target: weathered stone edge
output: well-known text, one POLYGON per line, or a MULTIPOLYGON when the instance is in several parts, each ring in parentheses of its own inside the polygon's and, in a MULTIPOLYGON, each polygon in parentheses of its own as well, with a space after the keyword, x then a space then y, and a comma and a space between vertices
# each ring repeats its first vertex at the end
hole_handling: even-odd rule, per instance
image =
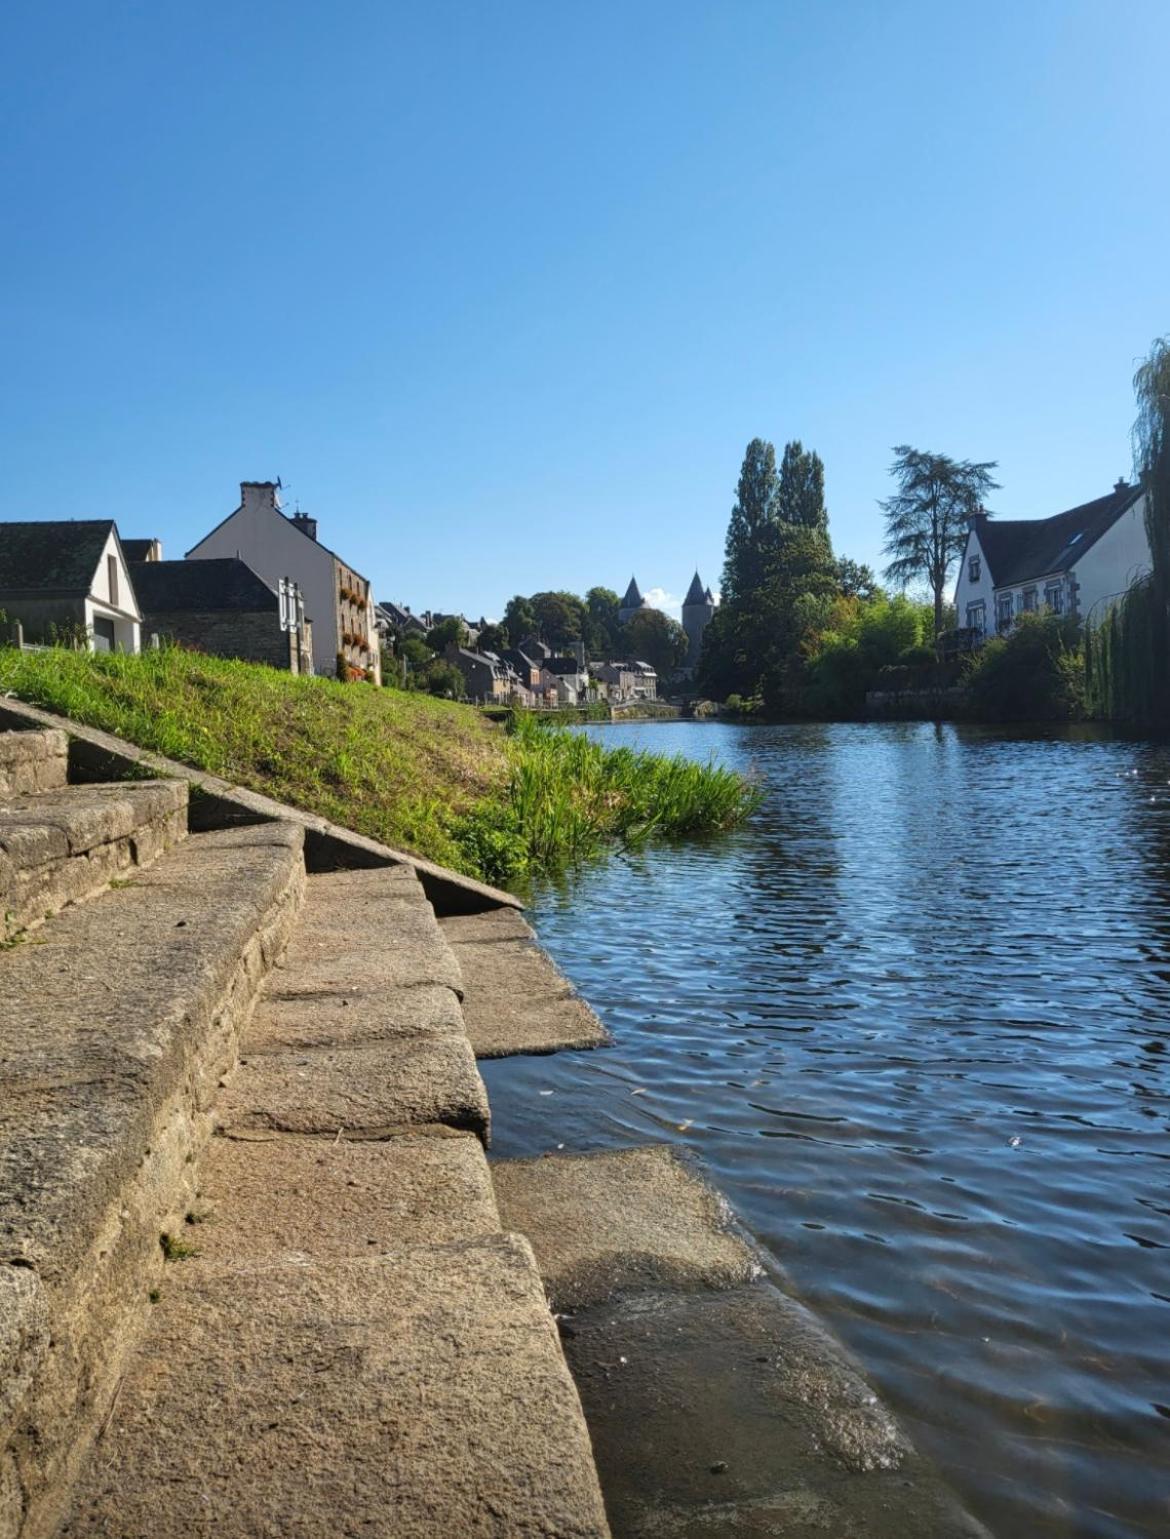
POLYGON ((8 1392, 0 1397, 0 1539, 50 1539, 95 1434, 111 1410, 121 1372, 144 1321, 134 1317, 142 1302, 122 1287, 128 1274, 140 1277, 143 1288, 163 1270, 158 1234, 176 1227, 193 1192, 197 1155, 213 1131, 194 1061, 203 1057, 204 1080, 227 1065, 213 1060, 229 1044, 232 1059, 263 979, 286 946, 304 897, 306 879, 297 831, 289 830, 287 867, 272 872, 271 891, 249 937, 224 978, 207 974, 190 997, 185 1017, 195 1059, 171 1078, 150 1114, 151 1140, 139 1165, 123 1180, 121 1227, 104 1263, 95 1251, 92 1267, 50 1284, 36 1269, 9 1262, 0 1263, 0 1277, 11 1294, 13 1270, 35 1281, 1 1303, 10 1305, 0 1362, 8 1392), (105 1327, 96 1340, 77 1334, 83 1296, 105 1327), (79 1364, 85 1369, 80 1395, 73 1396, 73 1378, 79 1364), (62 1395, 61 1375, 69 1381, 69 1391, 62 1395))
POLYGON ((139 773, 146 771, 184 780, 199 793, 190 810, 193 831, 230 824, 274 820, 298 823, 305 831, 305 856, 310 869, 404 864, 413 868, 438 913, 470 913, 503 906, 522 909, 524 904, 511 894, 411 854, 391 848, 329 821, 105 733, 6 695, 0 703, 0 726, 62 728, 69 734, 71 768, 78 779, 117 779, 117 771, 139 773))

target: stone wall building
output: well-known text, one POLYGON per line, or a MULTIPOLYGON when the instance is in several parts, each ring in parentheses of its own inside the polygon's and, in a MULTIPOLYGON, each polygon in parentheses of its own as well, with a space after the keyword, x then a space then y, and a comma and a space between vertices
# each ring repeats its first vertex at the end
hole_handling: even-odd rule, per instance
POLYGON ((702 648, 703 633, 714 615, 716 606, 711 587, 704 588, 697 568, 683 603, 681 612, 682 624, 688 638, 688 651, 686 666, 692 670, 697 668, 702 648))
POLYGON ((651 607, 641 593, 635 577, 632 575, 625 594, 620 603, 619 610, 619 624, 624 625, 636 614, 641 610, 651 607))
MULTIPOLYGON (((296 673, 312 673, 311 625, 305 616, 303 598, 295 585, 286 581, 274 589, 244 562, 234 557, 191 561, 167 561, 150 557, 131 566, 142 610, 143 633, 208 654, 264 664, 296 673)), ((136 549, 155 542, 131 542, 136 549)))

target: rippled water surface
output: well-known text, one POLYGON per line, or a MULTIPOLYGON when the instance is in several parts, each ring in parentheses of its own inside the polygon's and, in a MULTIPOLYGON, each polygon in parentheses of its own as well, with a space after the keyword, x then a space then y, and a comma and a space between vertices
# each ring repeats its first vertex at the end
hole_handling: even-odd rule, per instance
POLYGON ((767 785, 767 802, 750 827, 722 839, 615 858, 535 900, 538 935, 615 1033, 612 1050, 486 1064, 499 1155, 667 1139, 691 1145, 806 1300, 846 1339, 920 1442, 999 1537, 1170 1535, 1170 748, 1082 736, 1039 738, 922 724, 749 727, 681 723, 600 729, 607 741, 710 756, 753 770, 767 785))

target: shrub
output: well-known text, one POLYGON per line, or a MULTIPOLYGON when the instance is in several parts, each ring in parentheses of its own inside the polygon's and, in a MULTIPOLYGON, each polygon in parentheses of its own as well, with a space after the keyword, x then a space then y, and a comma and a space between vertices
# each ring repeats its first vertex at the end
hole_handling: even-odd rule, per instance
POLYGON ((992 639, 968 660, 964 676, 970 712, 976 719, 987 721, 1060 721, 1077 719, 1085 714, 1084 666, 1076 623, 1055 615, 1024 615, 1009 635, 992 639))

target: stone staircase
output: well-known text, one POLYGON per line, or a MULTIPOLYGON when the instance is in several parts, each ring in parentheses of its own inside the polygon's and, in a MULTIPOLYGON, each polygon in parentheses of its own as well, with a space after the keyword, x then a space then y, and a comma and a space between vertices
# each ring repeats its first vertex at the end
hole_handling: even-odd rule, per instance
POLYGON ((401 864, 306 874, 302 826, 275 820, 188 835, 184 780, 68 786, 64 734, 50 730, 0 733, 0 874, 7 942, 0 954, 0 1539, 315 1536, 605 1536, 608 1532, 586 1427, 528 1242, 502 1229, 485 1154, 490 1112, 461 1011, 462 969, 415 871, 401 864))

